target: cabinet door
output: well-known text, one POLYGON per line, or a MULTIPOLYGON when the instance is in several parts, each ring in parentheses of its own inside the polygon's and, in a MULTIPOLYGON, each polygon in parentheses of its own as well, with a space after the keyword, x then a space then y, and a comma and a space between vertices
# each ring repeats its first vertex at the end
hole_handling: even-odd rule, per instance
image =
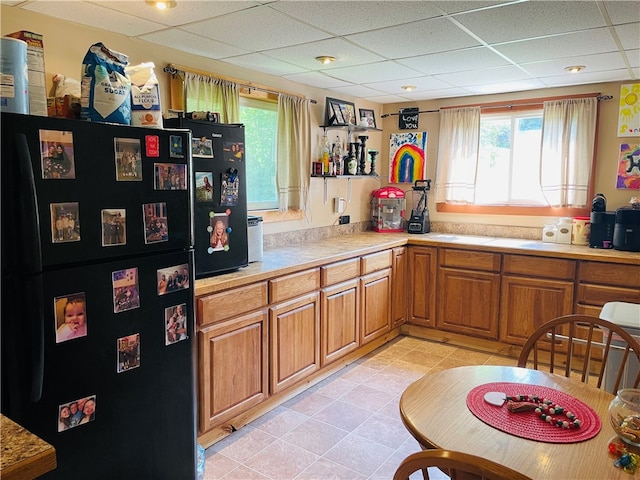
POLYGON ((436 248, 420 247, 409 247, 409 263, 408 267, 409 277, 409 283, 408 287, 410 291, 408 302, 408 322, 412 324, 435 327, 436 285, 437 253, 436 248))
POLYGON ((438 288, 436 325, 439 329, 451 331, 457 333, 498 340, 498 319, 500 292, 500 274, 496 273, 454 269, 445 268, 441 267, 438 272, 438 288))
POLYGON ((319 292, 314 292, 272 307, 269 312, 270 322, 270 385, 272 394, 277 393, 296 383, 320 368, 320 311, 319 292))
POLYGON ((406 246, 393 249, 392 281, 391 286, 392 291, 391 296, 391 314, 392 328, 395 328, 405 323, 407 314, 408 282, 407 260, 408 256, 406 246))
POLYGON ((199 426, 201 434, 261 402, 268 397, 268 360, 266 348, 268 336, 267 327, 268 312, 264 310, 229 321, 220 323, 198 332, 199 342, 199 426))
POLYGON ((386 269, 363 276, 360 280, 361 290, 361 326, 360 343, 363 345, 374 339, 386 334, 390 331, 390 302, 391 268, 386 269))
POLYGON ((359 282, 357 278, 337 285, 323 289, 321 293, 322 304, 321 315, 321 366, 325 366, 357 348, 359 344, 359 282))
POLYGON ((512 344, 523 345, 536 328, 542 324, 556 317, 572 313, 574 286, 573 282, 520 277, 505 275, 502 281, 502 289, 500 311, 500 340, 512 344))

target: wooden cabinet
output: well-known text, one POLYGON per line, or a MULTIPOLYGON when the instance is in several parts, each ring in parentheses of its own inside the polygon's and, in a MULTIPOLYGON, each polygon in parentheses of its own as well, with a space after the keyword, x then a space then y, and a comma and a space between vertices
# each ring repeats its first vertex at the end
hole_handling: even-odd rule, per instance
POLYGON ((501 291, 500 316, 500 340, 510 344, 523 345, 534 330, 543 323, 559 316, 573 313, 573 302, 575 267, 575 261, 571 260, 507 254, 504 257, 504 267, 501 291))
POLYGON ((409 290, 408 280, 408 253, 406 247, 393 248, 392 267, 391 290, 391 328, 395 328, 405 323, 407 316, 407 302, 409 290))
POLYGON ((360 290, 358 277, 360 273, 360 258, 355 258, 321 267, 321 283, 323 287, 321 294, 321 366, 324 366, 355 350, 359 345, 359 294, 360 290))
POLYGON ((361 323, 360 328, 360 344, 363 345, 389 332, 391 328, 391 310, 390 306, 392 265, 392 250, 386 250, 361 257, 360 300, 361 323))
POLYGON ((411 246, 408 250, 408 288, 409 292, 407 321, 412 324, 431 327, 435 327, 437 253, 437 249, 432 247, 419 247, 411 246))
POLYGON ((581 261, 578 266, 576 301, 575 312, 592 315, 599 316, 603 305, 608 302, 616 301, 634 303, 640 303, 640 266, 636 265, 615 264, 589 261, 581 261))
POLYGON ((273 306, 269 312, 269 319, 270 339, 269 343, 270 355, 270 390, 273 395, 295 384, 320 368, 320 304, 318 292, 312 292, 289 301, 273 306))
POLYGON ((217 323, 198 332, 199 360, 199 391, 199 430, 203 432, 260 403, 268 397, 268 365, 267 361, 268 317, 266 309, 228 321, 217 323))
POLYGON ((445 248, 440 250, 438 276, 437 308, 436 325, 439 329, 491 339, 498 339, 498 329, 500 289, 500 271, 501 259, 499 254, 473 251, 459 250, 445 248))

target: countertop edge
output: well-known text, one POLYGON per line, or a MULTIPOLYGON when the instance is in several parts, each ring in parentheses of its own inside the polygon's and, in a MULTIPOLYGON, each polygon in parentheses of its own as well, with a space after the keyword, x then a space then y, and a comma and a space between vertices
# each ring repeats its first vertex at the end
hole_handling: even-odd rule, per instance
POLYGON ((468 250, 479 250, 498 253, 530 255, 578 260, 584 260, 631 265, 640 265, 640 252, 628 252, 609 249, 592 249, 586 246, 550 243, 526 239, 518 239, 498 237, 487 237, 438 233, 424 234, 361 232, 275 248, 264 249, 263 261, 251 263, 246 267, 234 271, 196 280, 195 285, 195 293, 196 297, 213 293, 248 284, 267 280, 276 276, 285 275, 316 267, 383 250, 404 246, 444 247, 468 250))

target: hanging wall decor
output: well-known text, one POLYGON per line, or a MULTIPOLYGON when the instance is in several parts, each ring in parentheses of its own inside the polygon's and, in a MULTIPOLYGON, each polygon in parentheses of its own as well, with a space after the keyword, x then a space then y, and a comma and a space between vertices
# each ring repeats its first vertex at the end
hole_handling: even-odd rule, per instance
POLYGON ((426 154, 427 132, 412 132, 410 133, 396 133, 390 135, 389 183, 413 183, 414 181, 426 178, 426 154))
POLYGON ((640 135, 640 82, 633 84, 625 84, 621 85, 620 90, 619 114, 618 125, 618 137, 627 137, 640 135))
POLYGON ((409 108, 400 109, 398 116, 399 116, 399 129, 405 130, 408 129, 418 129, 419 119, 419 107, 411 107, 409 108))
POLYGON ((640 145, 636 144, 621 144, 618 167, 616 188, 621 189, 640 189, 640 145))

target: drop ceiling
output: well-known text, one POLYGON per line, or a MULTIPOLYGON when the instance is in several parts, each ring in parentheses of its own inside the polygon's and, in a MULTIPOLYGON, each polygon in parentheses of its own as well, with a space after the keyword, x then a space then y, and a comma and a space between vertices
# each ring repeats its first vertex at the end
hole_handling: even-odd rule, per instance
POLYGON ((232 1, 178 0, 175 8, 163 11, 154 10, 143 1, 100 1, 2 0, 3 4, 117 33, 145 41, 331 91, 336 97, 351 96, 381 103, 389 103, 507 92, 613 81, 638 81, 640 77, 640 1, 291 1, 232 1), (322 55, 336 56, 336 61, 327 66, 314 59, 322 55), (571 75, 563 69, 572 65, 585 65, 585 70, 571 75), (404 85, 413 85, 417 88, 410 93, 400 89, 404 85))

